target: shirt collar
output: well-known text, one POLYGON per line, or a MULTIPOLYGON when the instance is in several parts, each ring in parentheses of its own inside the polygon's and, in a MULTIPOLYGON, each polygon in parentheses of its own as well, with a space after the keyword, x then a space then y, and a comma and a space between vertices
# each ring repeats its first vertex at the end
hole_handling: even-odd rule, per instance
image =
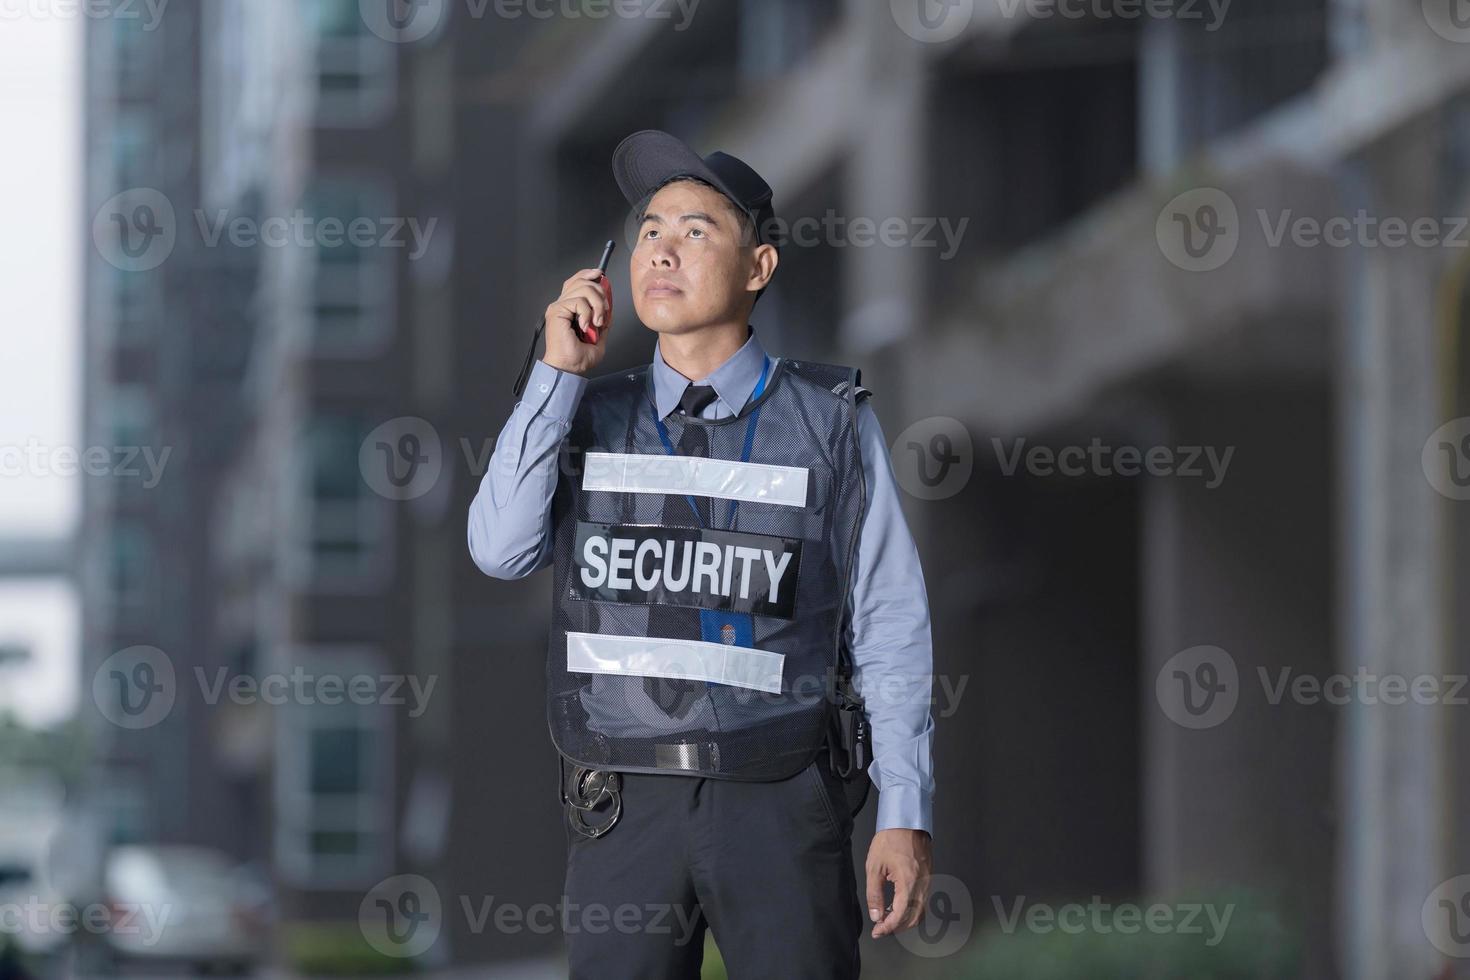
MULTIPOLYGON (((745 344, 710 374, 706 380, 715 390, 717 399, 712 417, 725 417, 738 414, 750 399, 766 364, 767 355, 752 326, 748 326, 749 333, 745 344)), ((660 418, 665 418, 676 409, 683 394, 690 381, 664 361, 656 343, 652 365, 656 409, 660 418)))

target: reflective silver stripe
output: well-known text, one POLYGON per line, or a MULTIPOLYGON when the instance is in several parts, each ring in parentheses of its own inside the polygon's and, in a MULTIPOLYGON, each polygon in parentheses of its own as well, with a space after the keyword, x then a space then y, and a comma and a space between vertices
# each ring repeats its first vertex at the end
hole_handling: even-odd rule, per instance
POLYGON ((780 693, 784 655, 756 649, 704 641, 572 632, 567 632, 567 668, 568 672, 618 674, 707 681, 774 693, 780 693))
POLYGON ((685 456, 586 452, 582 486, 583 490, 684 494, 798 507, 806 506, 808 470, 804 468, 685 456))

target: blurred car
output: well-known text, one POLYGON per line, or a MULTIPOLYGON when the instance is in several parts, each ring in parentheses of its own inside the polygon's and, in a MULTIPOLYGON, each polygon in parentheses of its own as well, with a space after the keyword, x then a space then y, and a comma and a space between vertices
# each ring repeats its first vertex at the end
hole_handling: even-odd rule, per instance
POLYGON ((61 948, 68 938, 66 931, 52 925, 52 914, 67 904, 45 878, 38 854, 12 853, 0 854, 0 910, 5 914, 0 920, 0 948, 12 942, 18 952, 32 956, 52 954, 61 948))
POLYGON ((203 847, 126 845, 112 849, 106 861, 103 882, 112 922, 106 936, 115 961, 184 964, 203 971, 249 972, 264 958, 268 945, 270 903, 268 890, 258 877, 217 851, 203 847))

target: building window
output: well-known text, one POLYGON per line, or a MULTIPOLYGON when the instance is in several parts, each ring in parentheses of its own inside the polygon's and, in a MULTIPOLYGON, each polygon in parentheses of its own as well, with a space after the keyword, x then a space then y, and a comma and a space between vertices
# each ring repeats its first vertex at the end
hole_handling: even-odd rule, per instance
POLYGON ((396 53, 392 44, 370 32, 364 22, 359 0, 309 0, 303 7, 310 31, 316 42, 317 116, 321 125, 347 127, 372 125, 382 120, 393 107, 396 81, 396 53))
POLYGON ((308 250, 312 269, 310 294, 313 350, 319 355, 339 357, 364 356, 378 353, 392 334, 395 298, 396 254, 402 250, 381 243, 393 212, 392 196, 383 189, 366 181, 324 178, 315 182, 303 197, 302 209, 318 231, 317 242, 308 250), (334 233, 329 237, 323 232, 325 221, 334 233), (354 221, 361 230, 351 232, 354 221))
POLYGON ((152 30, 148 29, 149 19, 139 10, 137 16, 123 16, 119 14, 111 17, 114 61, 119 95, 125 98, 145 96, 151 87, 153 69, 158 49, 163 39, 155 24, 152 30))
POLYGON ((114 120, 111 145, 115 172, 116 186, 121 189, 149 186, 155 182, 153 163, 153 151, 155 143, 152 120, 148 112, 137 108, 120 107, 114 120))
MULTIPOLYGON (((285 707, 286 723, 278 728, 277 766, 277 859, 281 874, 301 888, 344 888, 370 883, 391 867, 391 819, 393 811, 392 717, 383 704, 361 704, 344 697, 339 704, 289 702, 285 707)), ((291 660, 310 677, 339 676, 345 683, 358 674, 381 675, 380 658, 363 650, 319 650, 298 652, 291 660)))
POLYGON ((118 521, 110 535, 109 590, 120 618, 133 618, 146 611, 150 594, 150 586, 155 576, 155 555, 151 538, 142 525, 127 521, 118 521))
POLYGON ((120 346, 135 346, 146 343, 153 338, 160 307, 158 270, 134 271, 113 268, 110 273, 115 331, 115 343, 120 346))
POLYGON ((110 477, 118 482, 118 493, 139 494, 154 487, 163 474, 152 469, 167 465, 162 448, 158 444, 154 401, 149 389, 144 385, 128 384, 115 386, 109 395, 108 416, 110 444, 107 448, 111 458, 110 477))
POLYGON ((363 479, 358 454, 370 428, 357 419, 343 416, 317 416, 307 426, 297 457, 304 532, 292 536, 297 548, 296 585, 324 592, 357 592, 379 588, 392 573, 387 502, 372 492, 363 479))

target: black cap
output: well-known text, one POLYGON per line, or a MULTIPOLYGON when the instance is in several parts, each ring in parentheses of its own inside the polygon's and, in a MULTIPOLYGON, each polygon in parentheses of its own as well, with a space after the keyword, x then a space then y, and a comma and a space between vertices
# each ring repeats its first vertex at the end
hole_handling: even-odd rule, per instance
POLYGON ((718 150, 702 158, 683 142, 666 132, 650 129, 637 132, 625 138, 614 151, 612 165, 615 178, 629 204, 636 207, 644 203, 653 192, 674 177, 689 176, 698 178, 714 186, 750 217, 755 225, 757 242, 779 246, 765 237, 773 215, 771 187, 756 171, 738 158, 718 150))

